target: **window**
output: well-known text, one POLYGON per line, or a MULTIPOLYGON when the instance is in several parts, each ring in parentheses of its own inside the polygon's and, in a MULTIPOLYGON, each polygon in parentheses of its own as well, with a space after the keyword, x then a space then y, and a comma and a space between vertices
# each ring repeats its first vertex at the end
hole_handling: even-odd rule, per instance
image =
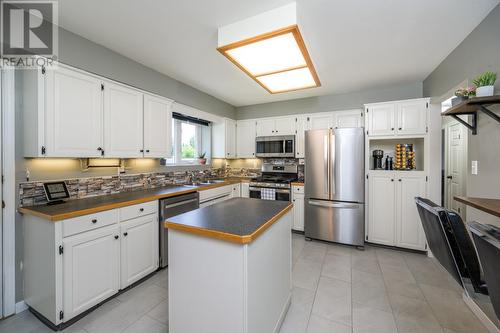
POLYGON ((211 126, 209 122, 203 120, 182 115, 174 112, 173 114, 172 129, 172 158, 166 160, 167 164, 198 164, 199 156, 205 152, 205 158, 209 159, 211 151, 211 126))

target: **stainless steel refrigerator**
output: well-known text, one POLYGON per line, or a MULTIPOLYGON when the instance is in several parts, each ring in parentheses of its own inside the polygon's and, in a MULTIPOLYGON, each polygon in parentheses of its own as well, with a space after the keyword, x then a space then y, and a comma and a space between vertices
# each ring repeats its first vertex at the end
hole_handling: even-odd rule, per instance
POLYGON ((364 128, 341 128, 343 129, 311 130, 305 132, 305 236, 309 238, 360 246, 364 245, 365 208, 364 201, 364 128))

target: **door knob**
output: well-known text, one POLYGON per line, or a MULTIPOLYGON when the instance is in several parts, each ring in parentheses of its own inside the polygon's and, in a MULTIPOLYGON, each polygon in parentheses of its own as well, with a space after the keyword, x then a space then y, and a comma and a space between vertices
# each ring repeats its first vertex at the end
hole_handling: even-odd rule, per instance
POLYGON ((445 178, 449 179, 452 179, 453 177, 450 175, 445 178))
POLYGON ((126 237, 127 235, 128 237, 128 232, 125 232, 123 235, 126 237))
POLYGON ((114 238, 117 239, 120 237, 117 235, 115 235, 114 238))

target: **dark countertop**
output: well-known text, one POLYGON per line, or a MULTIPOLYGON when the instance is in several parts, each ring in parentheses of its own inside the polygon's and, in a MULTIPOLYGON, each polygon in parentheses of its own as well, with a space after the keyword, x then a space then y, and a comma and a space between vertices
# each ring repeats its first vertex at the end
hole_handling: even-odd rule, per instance
POLYGON ((52 221, 58 221, 70 218, 99 212, 155 200, 188 193, 210 189, 240 182, 235 180, 229 180, 225 182, 199 186, 195 187, 190 186, 174 185, 144 190, 119 193, 117 194, 105 195, 81 199, 70 200, 62 204, 52 205, 44 205, 25 207, 18 208, 19 213, 33 215, 52 221))
POLYGON ((244 198, 234 198, 229 200, 182 214, 171 218, 164 222, 164 228, 173 229, 242 244, 246 244, 251 242, 266 229, 271 225, 278 220, 292 208, 293 204, 286 201, 278 201, 244 198))

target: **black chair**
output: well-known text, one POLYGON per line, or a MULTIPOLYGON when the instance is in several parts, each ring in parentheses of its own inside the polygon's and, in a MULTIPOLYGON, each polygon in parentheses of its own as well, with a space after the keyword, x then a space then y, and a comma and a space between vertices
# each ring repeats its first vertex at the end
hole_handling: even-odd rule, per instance
POLYGON ((416 200, 417 207, 430 250, 440 263, 465 290, 465 279, 469 280, 476 292, 481 294, 488 295, 488 290, 482 278, 482 270, 473 244, 465 225, 459 215, 437 205, 428 199, 417 197, 416 200))
POLYGON ((490 225, 485 225, 475 222, 470 222, 468 225, 473 237, 473 240, 476 246, 483 269, 485 279, 487 283, 491 301, 497 317, 500 319, 500 228, 490 225))

